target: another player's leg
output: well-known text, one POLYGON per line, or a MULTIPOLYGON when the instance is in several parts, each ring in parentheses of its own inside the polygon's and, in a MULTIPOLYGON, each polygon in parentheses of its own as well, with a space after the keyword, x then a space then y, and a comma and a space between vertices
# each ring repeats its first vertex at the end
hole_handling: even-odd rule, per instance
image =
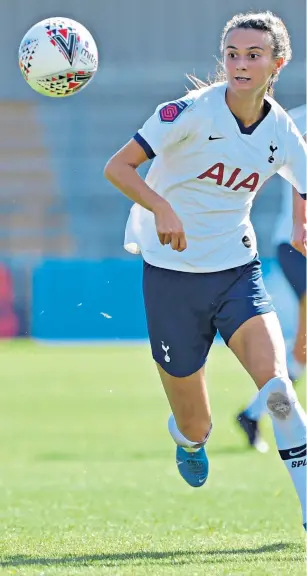
POLYGON ((242 411, 237 415, 236 419, 241 429, 244 433, 246 437, 248 444, 253 448, 257 450, 262 453, 265 453, 270 449, 267 443, 261 436, 259 424, 259 421, 262 415, 258 409, 257 411, 258 403, 258 397, 256 397, 246 409, 242 411))
POLYGON ((287 355, 287 362, 290 379, 295 382, 301 378, 305 370, 306 364, 306 258, 289 243, 284 242, 278 245, 277 250, 277 258, 281 269, 284 275, 295 294, 299 303, 298 312, 298 320, 295 341, 289 349, 287 355))
POLYGON ((290 378, 295 382, 301 378, 305 371, 306 367, 306 292, 301 297, 299 303, 299 309, 298 326, 295 341, 293 347, 289 351, 287 358, 287 362, 290 378))
POLYGON ((177 466, 181 475, 190 486, 198 487, 204 484, 208 475, 208 461, 204 447, 211 430, 211 415, 203 368, 207 354, 214 338, 216 331, 204 308, 204 275, 179 272, 155 267, 144 263, 143 288, 148 328, 153 357, 156 362, 163 385, 172 411, 168 424, 169 431, 177 446, 176 451, 177 466))
POLYGON ((237 415, 236 419, 241 429, 244 433, 246 437, 248 444, 260 452, 265 453, 269 450, 269 446, 261 436, 259 425, 259 421, 263 415, 262 406, 259 400, 259 394, 256 394, 253 399, 248 406, 237 415))
POLYGON ((259 390, 259 400, 261 412, 269 413, 271 418, 278 450, 289 472, 301 504, 304 528, 306 528, 306 432, 307 422, 306 415, 298 400, 287 372, 285 347, 279 321, 274 311, 269 313, 252 317, 240 326, 228 341, 228 345, 254 380, 259 390))

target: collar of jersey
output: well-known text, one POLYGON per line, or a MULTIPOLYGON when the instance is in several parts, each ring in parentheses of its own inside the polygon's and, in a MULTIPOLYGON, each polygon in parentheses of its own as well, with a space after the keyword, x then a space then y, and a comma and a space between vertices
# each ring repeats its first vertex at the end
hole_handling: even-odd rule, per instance
POLYGON ((241 131, 239 123, 240 121, 231 111, 226 102, 226 93, 228 85, 227 82, 222 85, 221 95, 223 102, 223 104, 227 110, 228 118, 230 119, 230 123, 232 123, 232 127, 235 126, 236 132, 241 136, 251 138, 259 133, 258 131, 260 127, 265 123, 270 114, 272 107, 266 99, 267 104, 270 106, 270 109, 263 118, 255 123, 248 128, 253 128, 251 133, 244 132, 241 131))

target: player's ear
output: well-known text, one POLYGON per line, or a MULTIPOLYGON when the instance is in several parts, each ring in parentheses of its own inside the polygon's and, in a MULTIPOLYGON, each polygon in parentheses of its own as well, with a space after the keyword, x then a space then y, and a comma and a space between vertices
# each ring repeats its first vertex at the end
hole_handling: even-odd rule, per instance
POLYGON ((274 75, 278 75, 280 71, 284 65, 285 63, 285 59, 282 57, 279 58, 274 60, 274 66, 273 73, 274 75))

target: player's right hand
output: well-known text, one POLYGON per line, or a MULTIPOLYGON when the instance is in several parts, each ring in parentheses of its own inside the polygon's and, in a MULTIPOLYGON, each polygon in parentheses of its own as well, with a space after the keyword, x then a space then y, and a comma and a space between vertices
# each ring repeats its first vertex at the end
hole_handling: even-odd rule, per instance
POLYGON ((155 222, 158 236, 161 244, 164 245, 170 244, 173 250, 180 252, 184 251, 187 247, 187 243, 185 234, 182 223, 168 202, 164 201, 157 206, 154 210, 155 222))

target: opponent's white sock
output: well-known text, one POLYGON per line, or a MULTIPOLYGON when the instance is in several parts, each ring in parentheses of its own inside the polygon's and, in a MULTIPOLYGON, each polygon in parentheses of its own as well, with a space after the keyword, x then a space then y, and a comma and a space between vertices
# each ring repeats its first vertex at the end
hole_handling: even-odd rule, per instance
POLYGON ((256 421, 260 420, 260 419, 262 415, 262 405, 260 401, 259 394, 258 392, 257 394, 253 399, 246 409, 245 408, 244 412, 247 416, 249 418, 256 421))
POLYGON ((287 358, 287 362, 288 370, 290 375, 293 380, 298 380, 303 374, 306 367, 304 363, 303 364, 298 361, 294 356, 292 351, 288 353, 287 358))
POLYGON ((197 443, 189 440, 181 433, 177 426, 175 418, 172 413, 168 421, 168 429, 172 437, 177 445, 182 447, 188 451, 196 451, 200 449, 207 441, 211 432, 212 424, 210 428, 209 432, 201 443, 197 443))
POLYGON ((290 380, 278 377, 275 377, 267 382, 265 386, 259 391, 259 398, 261 406, 261 411, 268 413, 272 420, 274 432, 278 450, 290 474, 302 507, 303 523, 306 523, 306 439, 307 419, 306 414, 299 402, 292 384, 290 380))

